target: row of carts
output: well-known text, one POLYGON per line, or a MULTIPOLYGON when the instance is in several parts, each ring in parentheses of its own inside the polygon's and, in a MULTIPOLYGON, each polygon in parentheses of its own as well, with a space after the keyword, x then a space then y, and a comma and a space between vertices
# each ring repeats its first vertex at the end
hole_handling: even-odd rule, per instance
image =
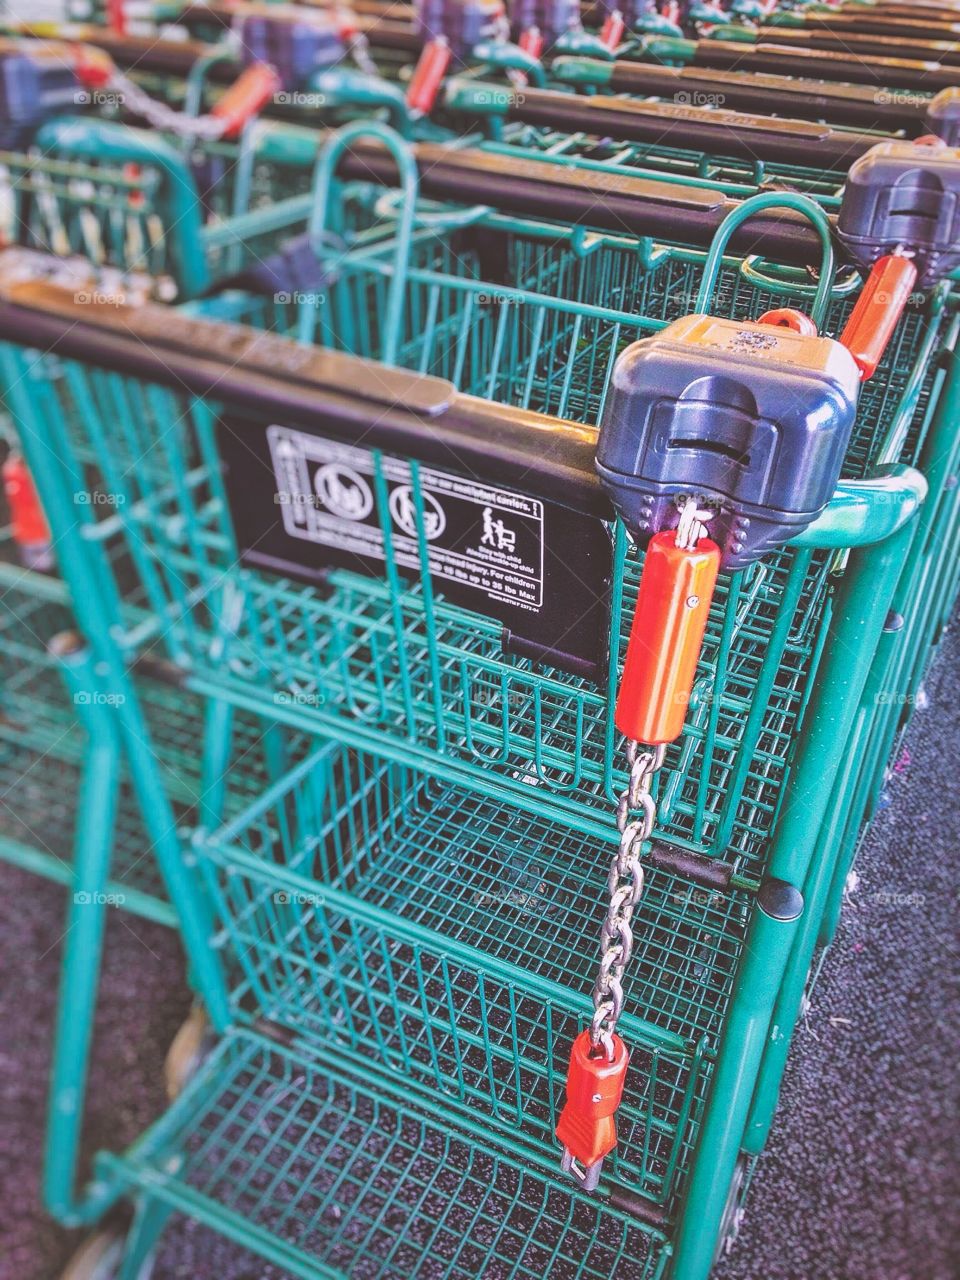
POLYGON ((201 1222, 292 1277, 362 1280, 704 1280, 735 1236, 753 1169, 768 1139, 791 1041, 842 908, 846 882, 960 586, 960 314, 960 8, 940 3, 841 3, 429 0, 416 4, 129 3, 86 6, 43 26, 11 5, 0 42, 0 377, 6 513, 0 568, 0 856, 66 888, 67 918, 46 1138, 44 1200, 54 1218, 93 1233, 64 1273, 71 1280, 142 1280, 172 1215, 201 1222), (164 923, 181 936, 197 1006, 168 1057, 169 1108, 126 1150, 103 1150, 80 1177, 86 1087, 106 918, 119 910, 164 923))

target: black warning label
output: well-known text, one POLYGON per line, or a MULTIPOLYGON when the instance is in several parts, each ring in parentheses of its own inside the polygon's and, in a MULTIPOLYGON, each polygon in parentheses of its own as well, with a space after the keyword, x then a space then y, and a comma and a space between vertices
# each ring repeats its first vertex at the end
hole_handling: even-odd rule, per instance
POLYGON ((243 564, 261 571, 297 578, 323 587, 332 568, 371 576, 408 581, 427 573, 444 601, 502 623, 501 643, 506 651, 590 678, 598 678, 607 661, 612 550, 609 531, 600 519, 516 489, 505 474, 503 485, 495 475, 482 480, 446 471, 434 454, 429 465, 375 451, 322 434, 322 419, 316 432, 235 413, 219 418, 217 443, 229 506, 243 564))
POLYGON ((420 569, 424 550, 431 576, 474 589, 491 598, 536 611, 544 605, 544 504, 535 498, 426 467, 412 468, 409 463, 370 452, 275 424, 267 432, 284 526, 288 535, 335 549, 338 553, 385 561, 389 556, 401 568, 420 569))

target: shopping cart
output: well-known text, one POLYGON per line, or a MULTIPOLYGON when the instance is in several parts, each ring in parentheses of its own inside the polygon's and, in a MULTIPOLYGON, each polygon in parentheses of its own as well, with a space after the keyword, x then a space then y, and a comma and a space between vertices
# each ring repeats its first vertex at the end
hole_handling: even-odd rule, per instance
MULTIPOLYGON (((5 307, 4 335, 57 353, 56 393, 38 413, 25 384, 10 387, 26 440, 43 438, 79 416, 107 485, 128 496, 112 533, 130 545, 170 653, 194 691, 351 746, 322 745, 232 822, 207 824, 195 844, 210 898, 198 894, 165 830, 166 800, 149 758, 134 697, 116 709, 206 1002, 218 1031, 260 1013, 289 1029, 294 1041, 265 1049, 254 1031, 226 1037, 209 1067, 130 1160, 105 1159, 103 1197, 69 1211, 92 1218, 124 1184, 146 1188, 154 1155, 165 1160, 187 1130, 200 1145, 145 1208, 130 1258, 150 1247, 168 1206, 186 1208, 300 1275, 347 1264, 337 1250, 350 1238, 383 1274, 398 1222, 359 1200, 342 1232, 325 1189, 337 1190, 336 1141, 305 1171, 335 1108, 386 1132, 380 1167, 389 1172, 410 1140, 421 1154, 463 1140, 484 1180, 526 1179, 515 1204, 541 1203, 549 1251, 525 1256, 577 1274, 658 1248, 678 1221, 711 1223, 694 1242, 680 1229, 677 1274, 702 1274, 732 1175, 750 1095, 730 1082, 754 1077, 796 924, 769 899, 768 876, 803 885, 831 799, 819 782, 837 771, 911 534, 917 482, 896 472, 858 532, 839 524, 721 584, 683 740, 669 755, 659 798, 658 858, 636 925, 646 944, 631 985, 624 1029, 635 1049, 612 1201, 596 1231, 612 1252, 591 1260, 585 1237, 598 1222, 596 1205, 553 1179, 551 1143, 568 1041, 590 1009, 577 901, 603 894, 594 846, 616 839, 611 806, 624 782, 610 712, 639 564, 621 529, 612 546, 611 671, 589 662, 589 635, 541 666, 545 642, 514 621, 508 644, 496 605, 464 604, 390 540, 390 493, 424 552, 431 532, 430 477, 447 465, 487 486, 517 475, 542 503, 603 515, 592 475, 593 432, 537 417, 543 411, 595 422, 616 349, 692 308, 704 254, 661 246, 642 252, 624 233, 590 235, 484 210, 419 209, 408 154, 390 142, 406 183, 398 220, 331 188, 336 152, 327 152, 319 201, 345 213, 328 231, 352 233, 323 304, 306 318, 324 344, 340 343, 422 373, 453 376, 461 388, 372 366, 194 322, 175 337, 149 308, 102 329, 102 309, 70 327, 26 287, 5 307), (253 475, 283 494, 259 427, 260 460, 229 451, 245 412, 268 424, 316 425, 323 404, 321 440, 362 434, 375 451, 359 473, 386 523, 376 575, 339 568, 304 586, 304 565, 282 576, 272 545, 251 537, 253 475), (176 452, 180 491, 155 492, 147 475, 122 476, 93 439, 107 399, 124 432, 176 452), (312 1093, 313 1071, 300 1075, 297 1038, 363 1053, 378 1086, 312 1093), (531 946, 531 895, 561 903, 563 948, 531 946), (206 902, 214 902, 228 977, 207 945, 206 902), (893 539, 852 553, 841 579, 831 550, 889 533, 893 539), (441 855, 466 831, 472 843, 470 869, 441 855), (223 472, 245 495, 231 522, 223 472), (237 975, 231 957, 259 934, 237 975), (526 1176, 503 1150, 534 1161, 526 1176), (289 1174, 308 1197, 282 1191, 289 1174), (183 423, 168 442, 159 424, 183 423), (395 1101, 399 1070, 409 1101, 395 1101)), ((885 448, 909 459, 916 406, 937 384, 907 356, 950 322, 916 312, 864 395, 847 474, 866 475, 885 448)), ((459 1258, 430 1250, 456 1227, 475 1250, 479 1239, 443 1212, 470 1201, 430 1162, 425 1176, 397 1184, 400 1207, 441 1186, 398 1269, 454 1274, 459 1258)), ((718 275, 723 308, 744 317, 811 297, 797 275, 726 258, 718 275)), ((89 580, 98 540, 94 521, 80 542, 47 474, 47 494, 76 578, 89 580)), ((109 687, 127 688, 122 662, 99 609, 81 617, 109 687)), ((481 1242, 476 1274, 495 1274, 518 1250, 514 1226, 481 1242)), ((2 353, 9 384, 26 371, 22 349, 2 353)), ((851 307, 839 292, 827 324, 832 329, 851 307)), ((357 1185, 378 1196, 375 1170, 359 1171, 357 1185)), ((572 542, 596 555, 598 546, 576 531, 572 542)), ((90 661, 79 648, 69 655, 74 672, 90 661)), ((834 279, 826 260, 820 302, 834 279)))
MULTIPOLYGON (((17 548, 4 529, 0 575, 0 858, 60 884, 72 884, 75 846, 79 839, 99 848, 104 840, 111 842, 111 877, 104 890, 109 904, 172 926, 176 920, 166 897, 123 760, 108 696, 67 699, 57 664, 46 647, 50 636, 74 625, 69 591, 60 577, 23 568, 17 561, 17 548)), ((143 657, 137 667, 137 686, 157 749, 158 762, 180 823, 194 821, 208 792, 222 789, 223 780, 211 778, 202 758, 203 706, 198 698, 186 695, 172 682, 164 665, 143 657)), ((275 745, 250 717, 242 717, 238 728, 245 768, 229 783, 230 804, 247 802, 281 767, 274 756, 275 745)), ((123 607, 130 626, 143 624, 135 591, 129 589, 123 607)), ((82 852, 80 861, 97 856, 82 852)))

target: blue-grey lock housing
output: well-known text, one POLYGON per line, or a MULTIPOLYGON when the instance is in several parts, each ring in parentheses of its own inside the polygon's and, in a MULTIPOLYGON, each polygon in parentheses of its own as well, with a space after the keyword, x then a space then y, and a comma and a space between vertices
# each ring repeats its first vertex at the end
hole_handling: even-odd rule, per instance
POLYGON ((778 326, 691 314, 625 349, 617 359, 600 426, 596 465, 602 485, 633 536, 640 542, 678 523, 677 498, 696 497, 714 509, 708 535, 721 546, 724 569, 742 568, 797 534, 820 514, 834 493, 855 420, 860 378, 854 358, 841 343, 778 326))
POLYGON ((510 7, 512 39, 518 39, 527 31, 536 27, 540 32, 547 48, 552 47, 563 34, 580 26, 581 18, 580 0, 514 0, 510 7))
POLYGON ((477 45, 484 41, 497 41, 506 35, 506 17, 502 0, 416 0, 416 25, 423 44, 442 37, 448 41, 455 63, 463 64, 477 45))
POLYGON ((939 138, 950 147, 956 147, 960 141, 960 86, 942 90, 931 99, 925 114, 924 123, 930 134, 939 138))
POLYGON ((5 40, 0 42, 0 149, 12 151, 28 145, 37 129, 46 121, 65 111, 74 111, 87 99, 65 45, 36 41, 18 42, 5 40))
POLYGON ((341 32, 328 13, 293 8, 287 5, 265 7, 244 13, 237 28, 241 47, 241 56, 244 64, 269 63, 275 68, 287 93, 306 87, 315 72, 332 67, 343 61, 348 51, 341 32))
POLYGON ((891 140, 872 147, 852 165, 847 178, 837 224, 837 232, 850 257, 867 272, 878 258, 902 248, 914 255, 919 287, 930 287, 960 265, 960 152, 952 147, 891 140))

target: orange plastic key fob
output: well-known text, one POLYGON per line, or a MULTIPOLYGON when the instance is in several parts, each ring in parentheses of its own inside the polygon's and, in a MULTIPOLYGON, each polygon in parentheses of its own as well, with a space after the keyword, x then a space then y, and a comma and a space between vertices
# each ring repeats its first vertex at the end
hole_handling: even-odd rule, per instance
POLYGON ((532 27, 522 32, 518 41, 518 47, 532 58, 539 60, 544 48, 544 38, 538 27, 532 27))
POLYGON ((653 746, 674 742, 682 732, 721 559, 720 547, 709 538, 701 538, 695 550, 677 548, 675 530, 655 534, 648 545, 615 714, 616 727, 629 739, 653 746))
POLYGON ((600 35, 600 41, 611 52, 615 51, 622 42, 626 25, 622 14, 618 10, 609 14, 603 24, 600 35))
POLYGON ((897 255, 887 255, 878 259, 874 265, 839 340, 852 354, 860 370, 861 378, 864 382, 872 376, 881 360, 917 280, 917 269, 911 259, 897 255))
POLYGON ((250 119, 256 116, 263 108, 282 89, 282 82, 273 67, 265 63, 259 63, 248 67, 226 91, 213 107, 210 113, 213 117, 225 122, 224 137, 229 138, 236 137, 250 119))
POLYGON ((452 56, 451 48, 446 40, 437 39, 429 42, 423 49, 411 79, 406 96, 407 105, 410 110, 425 116, 430 114, 434 106, 444 77, 450 64, 452 56))
POLYGON ((11 518, 11 533, 14 540, 21 547, 50 543, 51 535, 32 477, 25 461, 18 453, 10 455, 3 465, 2 472, 3 483, 11 518))
POLYGON ((572 1045, 566 1084, 566 1101, 557 1124, 556 1135, 564 1148, 563 1167, 566 1172, 574 1172, 589 1190, 595 1187, 602 1161, 616 1147, 617 1139, 615 1115, 622 1099, 629 1060, 629 1055, 623 1040, 613 1033, 613 1059, 595 1050, 588 1030, 577 1035, 572 1045), (580 1169, 573 1169, 574 1160, 580 1169))

